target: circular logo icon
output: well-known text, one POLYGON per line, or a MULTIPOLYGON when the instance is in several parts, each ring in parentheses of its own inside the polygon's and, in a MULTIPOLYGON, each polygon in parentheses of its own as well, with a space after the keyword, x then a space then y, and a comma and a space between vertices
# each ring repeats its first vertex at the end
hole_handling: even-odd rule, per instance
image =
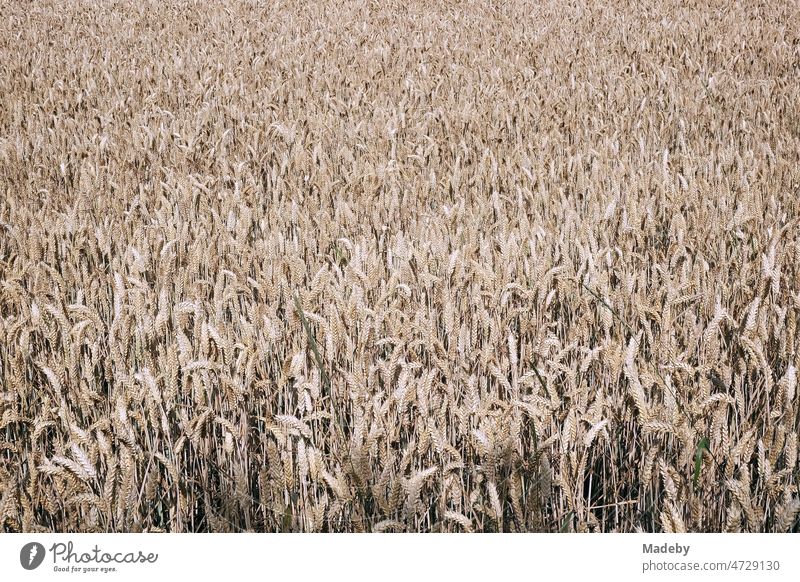
POLYGON ((39 567, 42 563, 45 557, 45 549, 43 545, 37 542, 31 542, 24 545, 20 552, 20 562, 23 568, 27 570, 33 570, 39 567))

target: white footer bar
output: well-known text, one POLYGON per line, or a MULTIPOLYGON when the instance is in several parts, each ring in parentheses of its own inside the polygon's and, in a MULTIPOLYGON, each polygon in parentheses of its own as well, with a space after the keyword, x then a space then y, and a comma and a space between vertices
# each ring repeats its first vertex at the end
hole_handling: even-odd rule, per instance
POLYGON ((800 536, 768 534, 471 534, 39 534, 0 534, 0 570, 3 580, 105 580, 112 582, 155 580, 225 577, 232 582, 253 578, 268 580, 338 580, 359 581, 426 580, 490 581, 514 576, 532 580, 541 578, 637 580, 747 580, 756 581, 800 580, 800 536))

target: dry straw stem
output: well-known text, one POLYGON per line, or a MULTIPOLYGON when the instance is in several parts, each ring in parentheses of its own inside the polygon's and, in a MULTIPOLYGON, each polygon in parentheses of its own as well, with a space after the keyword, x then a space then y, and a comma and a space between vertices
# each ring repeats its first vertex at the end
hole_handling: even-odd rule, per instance
POLYGON ((799 531, 797 370, 800 300, 800 100, 797 3, 678 2, 442 1, 199 2, 184 0, 142 3, 49 0, 6 3, 0 9, 0 499, 1 531, 472 531, 799 531))

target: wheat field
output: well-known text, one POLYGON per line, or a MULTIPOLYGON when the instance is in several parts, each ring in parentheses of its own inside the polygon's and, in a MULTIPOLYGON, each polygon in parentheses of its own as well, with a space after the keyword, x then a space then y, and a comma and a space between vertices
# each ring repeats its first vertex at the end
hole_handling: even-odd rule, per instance
POLYGON ((569 1, 150 1, 10 0, 0 13, 0 531, 53 532, 569 532, 800 532, 797 369, 800 302, 800 8, 797 2, 569 1))

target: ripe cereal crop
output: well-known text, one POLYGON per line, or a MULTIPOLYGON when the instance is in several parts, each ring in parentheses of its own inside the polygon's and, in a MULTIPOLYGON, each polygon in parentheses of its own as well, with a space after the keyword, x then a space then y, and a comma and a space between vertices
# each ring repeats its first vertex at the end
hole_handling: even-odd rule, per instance
POLYGON ((797 2, 561 1, 203 1, 9 0, 0 7, 0 532, 798 532, 800 229, 800 7, 797 2))

